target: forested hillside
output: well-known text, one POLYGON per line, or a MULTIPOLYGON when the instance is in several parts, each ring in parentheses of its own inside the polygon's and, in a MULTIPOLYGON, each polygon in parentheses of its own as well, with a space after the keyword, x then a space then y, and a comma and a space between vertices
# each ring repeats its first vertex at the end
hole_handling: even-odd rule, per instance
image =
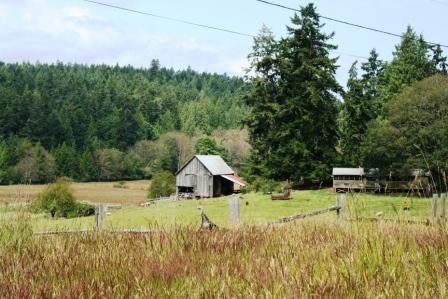
POLYGON ((48 182, 61 175, 83 181, 150 178, 157 174, 172 173, 193 154, 219 154, 250 181, 287 181, 300 185, 321 185, 331 181, 331 168, 336 166, 380 168, 384 173, 406 175, 413 169, 426 169, 444 176, 448 169, 445 150, 448 131, 444 120, 448 102, 447 59, 440 46, 429 43, 409 26, 403 34, 393 53, 391 61, 383 61, 374 48, 366 60, 352 65, 345 89, 336 78, 338 59, 332 53, 338 47, 332 43, 333 35, 325 32, 315 6, 311 4, 302 8, 291 20, 286 36, 277 39, 266 26, 254 40, 253 51, 248 56, 250 66, 246 81, 241 78, 197 72, 190 69, 178 71, 161 67, 155 59, 147 69, 100 65, 93 66, 62 64, 0 64, 0 183, 48 182))
MULTIPOLYGON (((135 158, 136 152, 145 150, 141 143, 156 140, 151 148, 155 155, 161 151, 160 147, 178 144, 172 151, 179 157, 181 142, 190 142, 192 137, 211 134, 218 129, 224 130, 240 128, 248 110, 242 100, 248 86, 239 78, 207 73, 199 73, 190 69, 178 71, 161 67, 157 60, 153 60, 149 69, 101 65, 41 64, 0 64, 0 183, 29 181, 34 182, 46 182, 57 176, 67 176, 81 180, 136 178, 147 176, 143 170, 148 167, 148 156, 135 158), (166 133, 176 131, 168 138, 166 133)), ((180 161, 165 161, 160 156, 157 163, 170 163, 175 166, 160 166, 174 170, 180 161)), ((156 157, 151 157, 152 163, 156 163, 156 157)))

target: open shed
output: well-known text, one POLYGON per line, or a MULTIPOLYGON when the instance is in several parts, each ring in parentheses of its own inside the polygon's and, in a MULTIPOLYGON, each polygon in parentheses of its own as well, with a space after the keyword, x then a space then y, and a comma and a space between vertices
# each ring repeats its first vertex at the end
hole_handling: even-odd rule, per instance
POLYGON ((333 168, 332 177, 333 175, 333 187, 334 191, 360 190, 364 191, 365 187, 364 176, 365 178, 364 168, 333 168))
POLYGON ((232 194, 235 189, 235 185, 244 186, 247 184, 245 180, 235 175, 235 173, 219 155, 195 155, 184 165, 176 172, 176 192, 178 196, 183 195, 187 195, 193 197, 213 197, 232 194))

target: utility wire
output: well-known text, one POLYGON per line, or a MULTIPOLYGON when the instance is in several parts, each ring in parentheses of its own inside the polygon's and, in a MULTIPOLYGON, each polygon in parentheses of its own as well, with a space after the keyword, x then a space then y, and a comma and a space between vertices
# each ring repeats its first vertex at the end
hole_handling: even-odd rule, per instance
MULTIPOLYGON (((346 25, 359 28, 362 29, 371 31, 383 34, 396 37, 403 38, 403 35, 390 32, 374 28, 356 24, 346 21, 324 16, 323 15, 319 15, 320 18, 328 20, 346 25)), ((280 4, 271 2, 264 0, 254 0, 256 1, 273 6, 279 7, 285 9, 297 12, 300 12, 300 10, 293 8, 280 4)), ((431 45, 437 45, 441 47, 448 48, 448 45, 444 45, 437 43, 424 41, 428 44, 431 45)))
POLYGON ((199 27, 211 29, 238 35, 250 37, 256 37, 253 35, 249 34, 232 30, 222 28, 198 23, 192 22, 186 20, 169 17, 164 16, 132 9, 114 5, 96 1, 90 0, 81 0, 83 1, 93 3, 99 5, 117 9, 129 12, 145 15, 166 20, 172 21, 199 27))
POLYGON ((448 2, 447 2, 440 0, 428 0, 431 2, 443 5, 448 5, 448 2))
MULTIPOLYGON (((149 16, 161 19, 190 25, 199 27, 213 30, 217 30, 223 32, 249 37, 255 38, 257 36, 250 34, 236 31, 218 27, 197 23, 175 18, 169 17, 151 13, 119 6, 97 1, 91 0, 81 0, 83 1, 98 5, 116 9, 128 12, 149 16)), ((332 51, 335 53, 341 55, 349 56, 355 58, 368 60, 368 58, 363 56, 346 53, 338 51, 332 51)))

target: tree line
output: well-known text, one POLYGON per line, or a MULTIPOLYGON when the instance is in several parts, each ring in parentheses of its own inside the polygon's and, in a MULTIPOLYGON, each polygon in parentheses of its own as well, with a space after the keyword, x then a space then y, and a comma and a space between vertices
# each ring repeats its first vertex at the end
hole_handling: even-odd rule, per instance
POLYGON ((438 186, 446 182, 448 132, 447 128, 448 94, 447 59, 440 47, 429 44, 409 26, 396 46, 391 61, 383 61, 375 49, 371 51, 368 60, 361 63, 355 62, 350 69, 348 81, 344 89, 337 81, 338 58, 333 55, 338 46, 332 43, 333 34, 326 32, 314 5, 310 4, 301 8, 287 27, 287 35, 277 39, 265 25, 255 39, 249 58, 250 65, 246 78, 197 72, 190 69, 178 71, 162 67, 153 59, 149 68, 140 68, 99 65, 55 64, 0 64, 0 183, 33 182, 48 182, 61 175, 82 181, 150 178, 157 174, 173 173, 195 153, 220 155, 249 180, 258 181, 262 178, 299 184, 323 184, 331 181, 331 168, 336 166, 380 168, 385 174, 404 175, 417 168, 433 171, 438 186))
POLYGON ((200 138, 221 131, 241 129, 241 120, 248 114, 248 108, 242 99, 248 88, 243 79, 224 75, 197 72, 190 69, 179 71, 162 67, 157 60, 153 60, 149 68, 141 68, 98 65, 21 63, 17 64, 0 63, 0 142, 0 183, 34 182, 49 182, 59 175, 85 181, 146 178, 161 169, 174 172, 186 156, 195 153, 194 143, 200 138), (193 149, 185 154, 186 147, 193 149))

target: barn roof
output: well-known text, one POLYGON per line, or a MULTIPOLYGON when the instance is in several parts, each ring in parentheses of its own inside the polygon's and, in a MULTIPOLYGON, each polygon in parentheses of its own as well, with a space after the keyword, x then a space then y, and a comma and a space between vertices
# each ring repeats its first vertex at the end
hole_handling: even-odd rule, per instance
POLYGON ((359 176, 363 176, 364 174, 364 169, 362 168, 333 168, 333 175, 344 175, 359 176))
POLYGON ((219 175, 234 174, 234 172, 227 164, 219 155, 196 155, 195 157, 210 171, 212 175, 219 175))
POLYGON ((187 165, 195 158, 197 158, 212 175, 227 175, 234 174, 234 172, 227 164, 219 155, 196 155, 190 159, 187 163, 178 170, 176 174, 177 174, 187 165))

